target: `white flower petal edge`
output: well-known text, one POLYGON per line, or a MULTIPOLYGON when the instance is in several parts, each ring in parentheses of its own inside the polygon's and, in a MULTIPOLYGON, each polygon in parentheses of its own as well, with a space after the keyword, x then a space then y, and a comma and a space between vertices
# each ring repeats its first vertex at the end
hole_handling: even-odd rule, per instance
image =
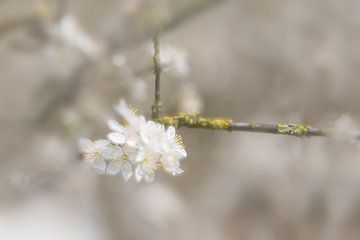
POLYGON ((95 143, 95 147, 99 148, 103 148, 109 145, 110 144, 109 140, 103 139, 99 139, 101 140, 96 140, 95 143))
POLYGON ((108 134, 107 137, 113 144, 121 145, 125 143, 126 139, 124 134, 119 132, 112 132, 108 134))
POLYGON ((91 163, 91 166, 95 171, 96 172, 100 174, 105 174, 106 172, 106 163, 104 159, 97 159, 91 163))
POLYGON ((94 147, 94 143, 90 140, 86 138, 80 138, 78 141, 79 148, 81 153, 88 153, 92 151, 94 147))
POLYGON ((110 119, 110 120, 107 121, 107 126, 108 124, 109 129, 115 132, 119 132, 124 133, 125 131, 125 127, 121 125, 118 121, 110 119))
POLYGON ((122 165, 121 161, 114 161, 110 162, 107 166, 106 170, 106 174, 112 175, 116 175, 117 174, 121 171, 122 167, 122 165))
POLYGON ((131 177, 133 175, 132 166, 130 162, 125 162, 122 167, 122 175, 125 181, 128 181, 131 177))

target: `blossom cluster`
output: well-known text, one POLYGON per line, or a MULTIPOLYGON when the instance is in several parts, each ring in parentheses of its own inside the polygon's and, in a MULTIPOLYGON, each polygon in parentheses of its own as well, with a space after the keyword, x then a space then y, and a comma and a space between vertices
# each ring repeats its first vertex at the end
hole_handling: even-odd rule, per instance
POLYGON ((124 100, 120 100, 115 109, 124 120, 122 124, 115 120, 108 120, 107 124, 111 132, 107 135, 107 139, 103 139, 94 141, 84 138, 79 139, 79 147, 85 163, 88 166, 101 174, 115 175, 121 173, 126 182, 134 175, 136 181, 139 182, 143 180, 149 182, 154 181, 156 170, 162 170, 173 175, 180 175, 183 171, 180 167, 180 161, 188 155, 182 143, 181 137, 175 133, 175 128, 172 126, 165 128, 165 126, 150 120, 146 120, 143 116, 135 114, 137 112, 127 106, 124 100))

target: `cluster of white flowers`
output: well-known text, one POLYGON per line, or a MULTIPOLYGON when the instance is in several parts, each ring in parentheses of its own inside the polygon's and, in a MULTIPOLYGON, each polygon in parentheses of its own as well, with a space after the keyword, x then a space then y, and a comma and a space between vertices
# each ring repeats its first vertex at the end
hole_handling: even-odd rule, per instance
POLYGON ((103 174, 115 175, 121 172, 123 177, 126 181, 134 175, 136 181, 139 182, 143 180, 150 182, 154 181, 156 170, 162 170, 173 175, 181 174, 183 171, 180 167, 180 161, 187 156, 187 154, 182 143, 180 136, 176 135, 174 127, 170 126, 166 129, 164 125, 151 121, 147 121, 143 116, 135 114, 135 111, 128 107, 123 99, 114 108, 123 119, 125 124, 121 124, 114 120, 108 120, 108 126, 111 131, 107 136, 107 139, 92 141, 88 139, 84 138, 79 139, 79 146, 85 162, 88 166, 97 172, 103 174))

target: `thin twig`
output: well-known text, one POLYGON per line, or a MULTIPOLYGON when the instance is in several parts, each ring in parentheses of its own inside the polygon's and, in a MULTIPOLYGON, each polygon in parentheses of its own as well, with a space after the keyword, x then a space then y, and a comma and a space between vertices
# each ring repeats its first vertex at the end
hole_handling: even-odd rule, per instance
POLYGON ((25 28, 33 26, 36 26, 39 22, 39 20, 37 16, 33 14, 25 16, 23 16, 18 18, 3 20, 5 21, 0 22, 0 37, 1 37, 12 31, 16 30, 20 28, 25 28))
MULTIPOLYGON (((162 28, 162 32, 169 32, 177 28, 185 23, 190 21, 201 14, 207 11, 221 3, 227 0, 200 0, 198 1, 194 1, 187 5, 187 6, 177 10, 167 21, 163 23, 162 28)), ((119 38, 117 34, 111 39, 108 43, 109 48, 114 49, 118 51, 127 48, 132 48, 137 46, 141 44, 146 40, 152 37, 153 32, 156 27, 152 26, 146 25, 144 29, 141 34, 137 35, 133 35, 125 39, 123 38, 119 38)))
POLYGON ((152 119, 158 119, 160 116, 161 106, 160 85, 161 68, 160 63, 160 31, 159 31, 154 35, 153 40, 154 53, 153 58, 154 69, 155 81, 155 90, 154 103, 152 106, 152 119))
POLYGON ((200 0, 196 1, 193 1, 191 5, 182 9, 175 17, 175 18, 165 24, 163 28, 164 31, 168 31, 173 29, 177 27, 192 18, 199 15, 201 13, 223 2, 225 2, 225 0, 200 0))

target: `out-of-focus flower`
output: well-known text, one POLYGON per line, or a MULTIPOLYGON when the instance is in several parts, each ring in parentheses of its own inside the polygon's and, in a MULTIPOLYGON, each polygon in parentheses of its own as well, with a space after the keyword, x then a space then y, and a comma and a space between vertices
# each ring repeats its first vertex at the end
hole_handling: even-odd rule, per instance
POLYGON ((138 101, 143 103, 146 98, 147 100, 148 94, 147 84, 144 80, 140 79, 136 78, 138 79, 133 79, 132 83, 130 90, 131 97, 138 101))
POLYGON ((87 34, 81 27, 78 23, 75 18, 70 15, 63 15, 59 21, 53 22, 50 21, 46 22, 46 28, 51 37, 62 42, 66 46, 72 47, 77 49, 89 57, 95 58, 101 54, 102 50, 102 46, 94 39, 87 34))
POLYGON ((136 114, 136 112, 126 104, 122 99, 115 107, 116 111, 121 115, 124 121, 123 125, 115 120, 108 120, 107 124, 111 131, 107 136, 110 141, 101 140, 102 145, 98 147, 97 141, 94 143, 86 139, 80 139, 80 149, 84 156, 86 161, 92 163, 94 158, 101 159, 103 164, 101 169, 95 168, 97 172, 114 175, 121 172, 125 180, 128 180, 134 173, 136 182, 144 181, 151 182, 155 179, 155 171, 162 170, 175 176, 184 172, 180 167, 180 161, 187 156, 186 151, 182 143, 180 136, 176 135, 175 128, 171 126, 166 129, 164 125, 151 121, 146 121, 144 117, 136 114))
POLYGON ((94 57, 99 54, 100 50, 98 43, 97 43, 82 30, 76 21, 73 17, 69 15, 65 15, 61 20, 59 24, 59 33, 62 40, 66 43, 72 46, 77 48, 82 51, 86 54, 92 57, 94 57))
POLYGON ((127 62, 127 61, 126 57, 122 54, 115 54, 112 58, 112 62, 115 66, 119 67, 123 67, 126 66, 127 62))
POLYGON ((345 141, 353 143, 357 143, 357 139, 350 133, 353 132, 358 132, 359 127, 358 126, 356 122, 350 116, 346 114, 342 115, 336 119, 333 125, 333 129, 332 136, 342 141, 345 141))
POLYGON ((203 108, 204 105, 203 100, 200 94, 194 85, 190 83, 186 83, 188 84, 183 84, 180 88, 178 92, 177 100, 178 110, 181 112, 193 112, 198 113, 202 112, 203 108))
MULTIPOLYGON (((166 70, 171 71, 179 75, 185 75, 189 73, 189 67, 187 54, 185 50, 168 45, 165 45, 160 47, 160 66, 161 64, 163 70, 168 71, 166 70)), ((149 52, 152 57, 154 54, 154 50, 152 46, 150 47, 149 48, 149 52)))
POLYGON ((124 13, 132 17, 136 17, 137 21, 141 21, 144 24, 149 28, 156 29, 162 25, 170 20, 173 14, 171 11, 172 2, 167 0, 129 0, 127 1, 122 1, 123 5, 124 13))

